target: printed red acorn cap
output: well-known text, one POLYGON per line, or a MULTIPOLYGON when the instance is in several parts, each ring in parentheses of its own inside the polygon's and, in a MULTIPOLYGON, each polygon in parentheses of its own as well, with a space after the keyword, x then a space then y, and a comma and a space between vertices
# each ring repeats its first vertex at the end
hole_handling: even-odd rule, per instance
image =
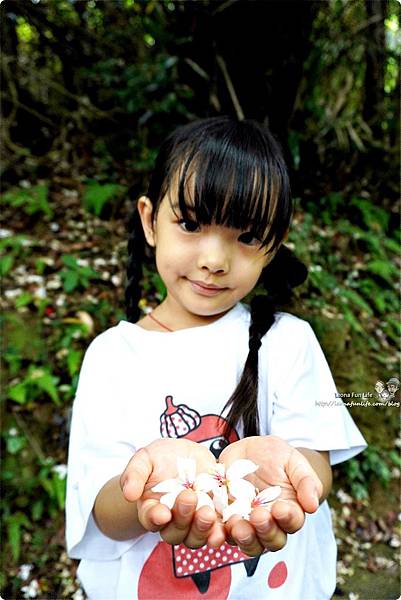
POLYGON ((160 417, 160 431, 162 437, 184 437, 194 428, 198 426, 201 421, 201 417, 198 412, 184 404, 176 405, 173 402, 173 397, 169 394, 166 398, 166 409, 160 417))

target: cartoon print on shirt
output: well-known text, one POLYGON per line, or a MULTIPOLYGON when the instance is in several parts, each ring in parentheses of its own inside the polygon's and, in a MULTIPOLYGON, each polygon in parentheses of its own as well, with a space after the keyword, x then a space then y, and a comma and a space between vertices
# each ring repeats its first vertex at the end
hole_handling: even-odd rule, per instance
MULTIPOLYGON (((157 544, 143 566, 138 584, 138 600, 155 600, 169 597, 194 599, 198 597, 223 600, 228 597, 231 581, 231 569, 227 567, 232 564, 242 563, 249 578, 255 573, 261 556, 250 558, 238 548, 225 543, 220 548, 215 549, 204 546, 198 549, 191 549, 182 544, 172 546, 162 541, 157 544)), ((207 446, 217 459, 227 445, 238 440, 239 436, 234 429, 230 429, 227 436, 224 432, 227 422, 222 416, 213 414, 200 415, 197 411, 185 404, 174 404, 172 395, 165 397, 166 408, 160 417, 160 429, 161 437, 185 438, 207 446)), ((287 566, 281 561, 274 565, 268 576, 267 585, 272 589, 283 585, 287 578, 287 566)))

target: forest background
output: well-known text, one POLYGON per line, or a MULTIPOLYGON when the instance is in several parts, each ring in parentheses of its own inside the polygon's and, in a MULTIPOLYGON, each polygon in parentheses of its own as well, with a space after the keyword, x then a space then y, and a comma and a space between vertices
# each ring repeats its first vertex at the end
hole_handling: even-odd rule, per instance
MULTIPOLYGON (((350 407, 370 446, 362 455, 335 468, 335 485, 330 499, 339 550, 337 598, 390 600, 399 596, 399 483, 400 475, 399 396, 382 402, 376 395, 375 384, 399 376, 399 208, 398 204, 399 140, 399 2, 369 0, 273 1, 4 0, 1 5, 2 213, 0 273, 2 277, 2 381, 1 398, 2 436, 2 543, 1 596, 5 598, 84 598, 75 577, 76 564, 65 556, 64 509, 69 418, 84 350, 96 334, 124 318, 124 272, 127 222, 135 199, 145 187, 160 141, 175 126, 206 115, 232 114, 268 124, 283 146, 290 171, 296 211, 288 244, 309 267, 309 277, 290 310, 311 322, 323 346, 341 392, 360 402, 359 394, 378 405, 350 407)), ((165 290, 149 259, 144 278, 142 307, 145 311, 159 302, 165 290)))

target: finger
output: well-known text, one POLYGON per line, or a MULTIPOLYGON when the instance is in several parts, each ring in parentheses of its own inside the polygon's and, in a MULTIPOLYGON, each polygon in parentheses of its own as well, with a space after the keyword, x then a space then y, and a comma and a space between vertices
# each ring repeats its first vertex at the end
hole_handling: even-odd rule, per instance
POLYGON ((287 535, 279 526, 268 510, 260 507, 251 512, 250 521, 254 528, 259 541, 263 548, 272 551, 277 551, 281 549, 285 546, 287 539, 287 535))
POLYGON ((216 521, 217 515, 210 507, 205 506, 199 509, 195 514, 188 534, 184 542, 189 548, 199 548, 205 545, 216 521))
POLYGON ((319 506, 319 499, 321 491, 317 489, 316 481, 314 477, 306 476, 300 480, 297 490, 297 498, 299 502, 303 508, 306 512, 311 513, 315 512, 319 506))
POLYGON ((216 520, 215 524, 213 526, 207 541, 207 545, 212 548, 218 549, 223 545, 226 540, 226 531, 224 525, 220 521, 216 520))
POLYGON ((284 501, 278 500, 271 506, 271 515, 281 530, 287 533, 293 533, 299 530, 304 525, 305 515, 300 505, 295 501, 284 501))
POLYGON ((257 556, 263 552, 264 548, 260 543, 256 534, 255 530, 251 524, 251 523, 239 517, 235 516, 230 519, 226 525, 228 529, 230 537, 234 540, 235 544, 239 546, 240 550, 249 556, 257 556))
POLYGON ((319 505, 319 498, 322 492, 322 484, 309 462, 301 453, 294 449, 290 458, 287 475, 292 485, 296 491, 298 501, 306 512, 315 512, 319 505))
POLYGON ((162 504, 157 499, 149 499, 138 504, 138 518, 143 527, 147 530, 154 532, 159 531, 169 523, 172 518, 172 514, 168 507, 162 504))
POLYGON ((197 498, 196 494, 190 490, 184 490, 177 498, 175 504, 172 510, 172 520, 161 532, 161 536, 163 540, 172 545, 182 543, 187 536, 196 510, 197 498))
POLYGON ((121 476, 120 481, 121 488, 125 498, 129 501, 134 501, 141 497, 143 493, 145 485, 149 478, 152 472, 152 464, 148 454, 145 449, 142 448, 132 457, 121 476))

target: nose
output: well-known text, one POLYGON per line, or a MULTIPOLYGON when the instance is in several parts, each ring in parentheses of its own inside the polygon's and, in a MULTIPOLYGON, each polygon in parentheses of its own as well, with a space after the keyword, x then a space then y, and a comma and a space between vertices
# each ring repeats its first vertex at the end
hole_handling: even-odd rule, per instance
POLYGON ((198 259, 198 266, 201 270, 213 273, 227 273, 229 269, 230 257, 230 252, 229 245, 220 233, 215 233, 211 234, 204 234, 203 238, 200 245, 198 259))

